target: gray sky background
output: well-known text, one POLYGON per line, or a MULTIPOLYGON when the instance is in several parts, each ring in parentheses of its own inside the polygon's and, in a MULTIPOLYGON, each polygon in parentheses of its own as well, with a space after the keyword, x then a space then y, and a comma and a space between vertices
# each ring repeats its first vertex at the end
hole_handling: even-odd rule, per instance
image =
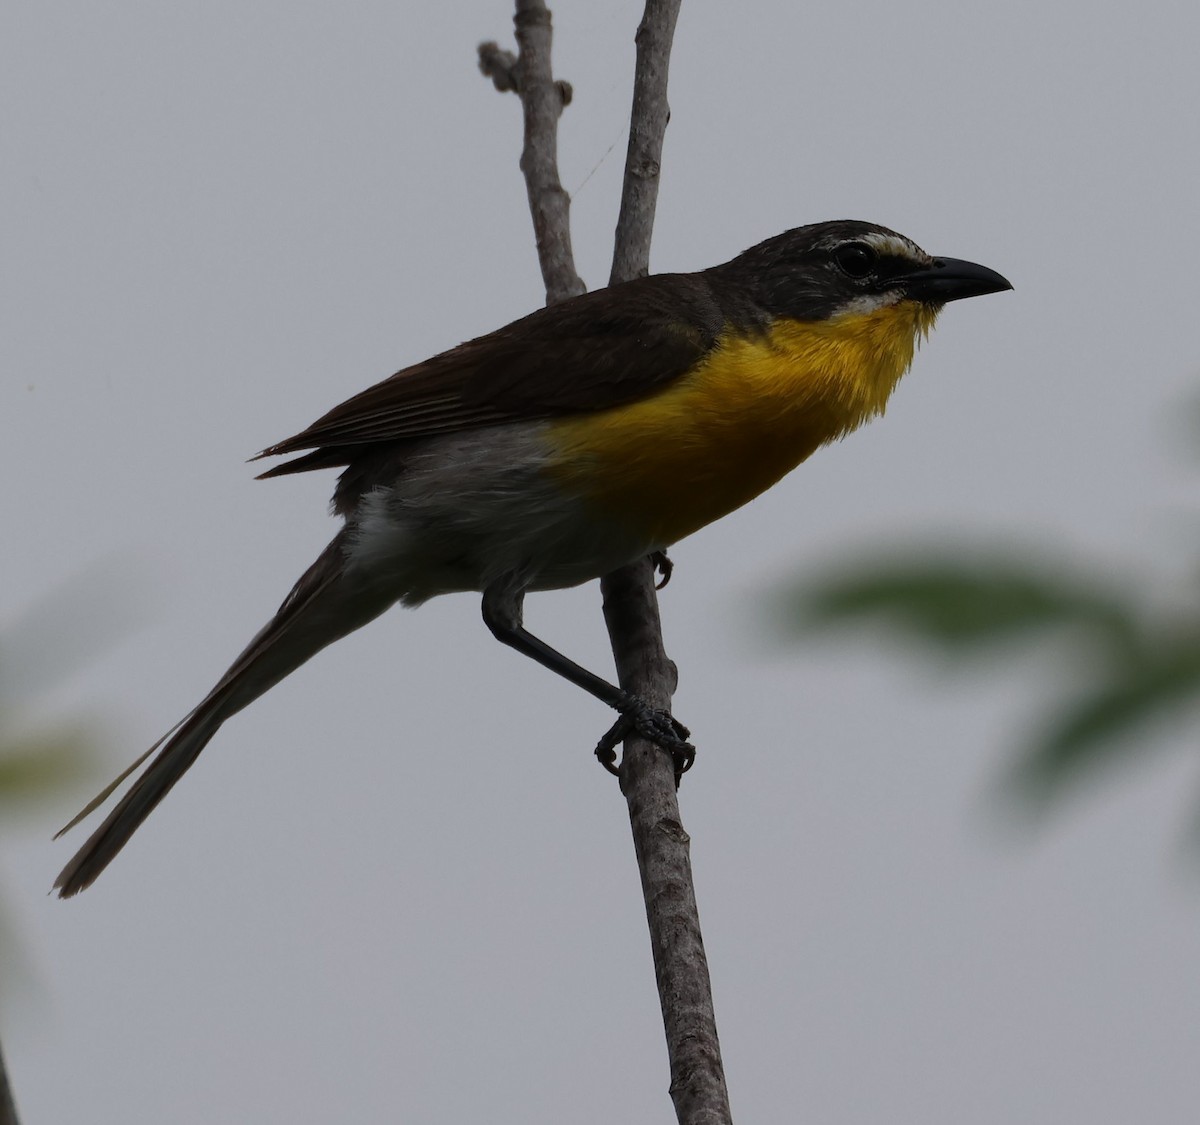
MULTIPOLYGON (((1012 278, 1016 292, 950 307, 882 421, 821 454, 758 502, 675 548, 676 575, 663 600, 668 646, 682 670, 677 707, 702 755, 683 792, 734 1109, 740 1121, 1015 1123, 1191 1122, 1199 1099, 1200 887, 1179 857, 1198 782, 1192 753, 1101 788, 1036 834, 998 818, 989 798, 1048 669, 981 682, 843 640, 780 654, 756 636, 764 598, 782 580, 850 550, 958 533, 1018 543, 1048 538, 1172 589, 1194 557, 1196 463, 1183 421, 1200 369, 1196 292, 1200 17, 1193 3, 741 4, 688 1, 677 35, 654 269, 698 269, 801 222, 852 216, 889 224, 936 252, 985 262, 1012 278)), ((543 300, 519 170, 519 107, 474 71, 476 41, 511 36, 507 2, 445 4, 12 4, 0 40, 5 159, 0 170, 0 463, 7 482, 0 625, 75 578, 93 582, 97 613, 143 622, 38 712, 96 716, 113 774, 195 704, 331 535, 329 473, 256 484, 245 458, 395 369, 522 315, 543 300)), ((40 818, 3 826, 0 886, 37 987, 7 986, 1 1028, 25 1122, 671 1121, 656 994, 624 805, 589 753, 610 718, 603 707, 492 641, 470 596, 387 616, 317 659, 226 728, 94 890, 67 904, 45 894, 83 832, 52 846, 49 836, 91 793, 84 787, 40 818)), ((576 88, 560 137, 580 269, 592 286, 606 278, 624 148, 638 3, 557 4, 556 71, 576 88)), ((531 599, 530 625, 591 667, 610 668, 595 587, 531 599)))

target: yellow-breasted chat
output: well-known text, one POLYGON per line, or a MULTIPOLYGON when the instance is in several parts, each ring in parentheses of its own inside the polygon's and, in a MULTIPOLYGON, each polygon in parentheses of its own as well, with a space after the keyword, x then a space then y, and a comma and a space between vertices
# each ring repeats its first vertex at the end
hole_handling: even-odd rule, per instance
POLYGON ((844 436, 881 412, 946 302, 1012 288, 1000 274, 974 263, 928 255, 907 237, 865 221, 835 221, 801 227, 767 240, 724 264, 697 273, 652 275, 560 303, 403 370, 346 401, 303 430, 259 455, 300 455, 261 474, 266 477, 340 467, 333 508, 345 524, 208 696, 69 824, 84 818, 150 757, 151 762, 58 877, 56 887, 64 898, 90 885, 193 762, 222 724, 326 646, 399 603, 415 606, 439 593, 481 591, 484 620, 495 636, 618 710, 618 730, 635 729, 665 747, 685 769, 693 754, 682 725, 565 657, 522 626, 525 593, 580 584, 668 546, 751 500, 827 443, 844 436))

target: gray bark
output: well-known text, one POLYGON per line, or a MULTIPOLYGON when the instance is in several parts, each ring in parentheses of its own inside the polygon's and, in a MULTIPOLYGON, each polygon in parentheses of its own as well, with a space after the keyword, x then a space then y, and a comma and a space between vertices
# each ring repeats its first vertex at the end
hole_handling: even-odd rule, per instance
MULTIPOLYGON (((632 736, 624 744, 620 782, 627 801, 643 891, 670 1064, 670 1091, 680 1125, 728 1125, 731 1119, 690 865, 689 838, 681 823, 672 759, 657 746, 632 736)), ((570 101, 570 87, 553 79, 550 65, 551 21, 544 3, 517 0, 515 21, 520 52, 516 57, 490 42, 480 46, 480 68, 500 90, 516 91, 524 106, 525 138, 522 162, 549 304, 583 291, 572 257, 569 229, 569 202, 556 168, 556 128, 561 109, 570 101)), ((610 284, 647 274, 665 131, 669 116, 666 94, 670 49, 681 0, 648 0, 636 35, 637 57, 629 142, 610 284)), ((659 708, 669 708, 677 671, 664 650, 652 562, 647 558, 604 577, 601 583, 605 616, 621 686, 659 708)))
MULTIPOLYGON (((643 889, 671 1071, 670 1091, 680 1125, 716 1125, 732 1121, 722 1063, 690 861, 690 838, 682 826, 672 762, 659 748, 641 739, 628 739, 623 750, 622 775, 643 889)), ((670 114, 667 93, 669 57, 681 0, 648 0, 636 34, 637 54, 629 142, 610 284, 649 273, 649 253, 661 169, 663 141, 670 114)), ((647 559, 602 578, 604 610, 621 685, 657 707, 669 707, 678 677, 664 649, 652 564, 647 559)))
POLYGON ((551 65, 552 17, 543 0, 517 0, 514 21, 519 53, 515 56, 490 42, 479 46, 479 67, 499 90, 517 92, 523 109, 525 138, 519 165, 524 177, 548 305, 585 292, 585 287, 574 266, 569 224, 570 197, 561 184, 557 164, 557 123, 563 109, 571 100, 571 85, 553 80, 551 65))

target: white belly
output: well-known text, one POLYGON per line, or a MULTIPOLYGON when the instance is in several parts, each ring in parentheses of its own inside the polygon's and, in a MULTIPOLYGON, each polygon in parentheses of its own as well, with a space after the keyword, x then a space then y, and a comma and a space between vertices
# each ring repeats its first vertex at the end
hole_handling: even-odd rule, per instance
POLYGON ((483 589, 501 577, 520 576, 522 585, 535 590, 573 586, 592 579, 666 544, 650 543, 595 512, 546 473, 547 449, 542 427, 519 423, 441 437, 413 454, 400 478, 366 495, 348 522, 351 536, 347 570, 372 585, 379 583, 410 606, 442 593, 483 589))

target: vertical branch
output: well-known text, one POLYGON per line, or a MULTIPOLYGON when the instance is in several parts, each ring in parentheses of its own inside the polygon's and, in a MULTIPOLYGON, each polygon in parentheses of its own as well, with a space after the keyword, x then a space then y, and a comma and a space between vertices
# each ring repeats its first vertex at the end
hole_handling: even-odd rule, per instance
MULTIPOLYGON (((671 1093, 679 1123, 717 1125, 732 1121, 690 863, 689 838, 682 825, 672 762, 659 748, 637 737, 625 742, 621 770, 642 883, 671 1071, 671 1093)), ((646 274, 659 185, 663 140, 669 117, 667 86, 670 51, 681 0, 648 0, 636 36, 637 54, 628 150, 610 283, 619 283, 646 274)), ((665 653, 652 564, 646 559, 605 576, 601 582, 607 626, 621 686, 660 708, 668 708, 676 685, 676 668, 665 653)))
POLYGON ((670 115, 667 97, 667 84, 670 50, 682 0, 648 0, 635 37, 637 50, 629 140, 610 280, 614 284, 648 274, 649 255, 660 177, 663 140, 670 115))
MULTIPOLYGON (((625 743, 621 771, 645 902, 670 1063, 670 1091, 681 1125, 727 1125, 731 1120, 691 872, 688 837, 680 820, 673 765, 667 753, 643 739, 631 736, 625 743)), ((570 86, 554 82, 550 65, 551 17, 541 0, 516 0, 517 57, 490 42, 479 46, 479 68, 501 90, 518 92, 524 108, 525 144, 521 160, 549 303, 584 291, 573 264, 568 224, 569 200, 561 186, 556 167, 556 128, 561 109, 570 101, 570 86)), ((629 144, 610 284, 647 274, 665 128, 669 117, 666 92, 670 49, 681 0, 648 0, 636 37, 637 59, 629 144)), ((604 611, 621 685, 657 708, 669 708, 677 671, 664 650, 651 561, 646 558, 603 578, 604 611)))
POLYGON ((490 41, 478 46, 478 61, 481 72, 492 80, 497 90, 517 92, 523 108, 524 140, 520 166, 526 185, 539 260, 549 305, 583 293, 586 289, 574 266, 569 224, 570 197, 561 184, 557 164, 557 123, 564 107, 570 103, 572 90, 568 82, 553 80, 551 64, 552 29, 551 14, 542 0, 516 0, 514 23, 519 52, 516 56, 490 41))
MULTIPOLYGON (((662 750, 638 737, 625 741, 621 773, 640 872, 671 1073, 670 1091, 680 1125, 729 1125, 731 1117, 691 869, 688 835, 682 825, 671 759, 662 750)), ((605 616, 622 686, 637 692, 654 706, 667 706, 675 684, 675 667, 664 651, 651 562, 646 559, 605 576, 602 583, 605 616)))

